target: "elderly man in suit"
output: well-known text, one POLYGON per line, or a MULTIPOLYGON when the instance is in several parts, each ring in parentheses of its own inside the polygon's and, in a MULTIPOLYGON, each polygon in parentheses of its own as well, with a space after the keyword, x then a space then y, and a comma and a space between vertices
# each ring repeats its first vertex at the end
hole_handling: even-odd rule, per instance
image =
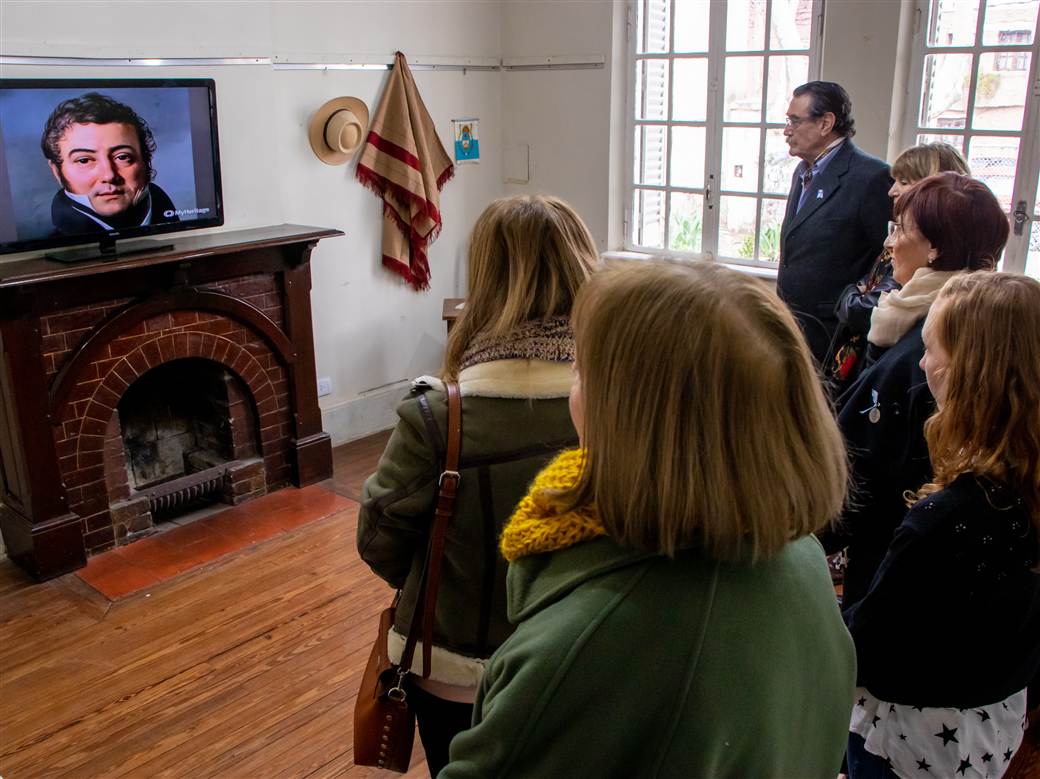
POLYGON ((882 250, 891 214, 889 166, 883 161, 859 150, 850 139, 855 132, 850 99, 844 88, 833 82, 814 81, 795 88, 788 110, 784 134, 791 155, 802 160, 795 171, 782 228, 777 290, 795 314, 818 363, 825 362, 837 324, 834 308, 842 289, 864 276, 882 250))

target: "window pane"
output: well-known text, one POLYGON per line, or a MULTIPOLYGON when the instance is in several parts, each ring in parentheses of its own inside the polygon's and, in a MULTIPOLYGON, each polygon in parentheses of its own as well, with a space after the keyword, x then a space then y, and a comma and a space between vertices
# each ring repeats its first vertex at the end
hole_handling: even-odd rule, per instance
POLYGON ((767 108, 765 121, 779 123, 784 121, 794 88, 808 81, 808 56, 773 56, 768 59, 767 108))
POLYGON ((973 136, 970 143, 968 160, 973 176, 981 180, 989 186, 1005 211, 1010 211, 1014 182, 1018 160, 1019 138, 973 136))
POLYGON ((668 12, 669 0, 640 0, 636 3, 637 9, 637 52, 642 53, 651 53, 668 51, 669 32, 668 25, 668 12))
POLYGON ((969 83, 972 64, 972 54, 942 54, 925 56, 921 112, 921 127, 942 127, 961 128, 965 127, 969 83))
POLYGON ((758 259, 778 262, 779 258, 781 229, 787 202, 783 200, 766 199, 762 201, 762 211, 759 238, 759 252, 758 259))
POLYGON ((704 187, 706 129, 702 127, 676 127, 672 129, 671 186, 697 188, 704 187))
POLYGON ((754 256, 754 242, 757 200, 755 198, 727 196, 720 199, 719 255, 723 257, 740 258, 750 258, 754 256))
POLYGON ((1033 220, 1031 228, 1030 239, 1024 273, 1040 281, 1040 222, 1033 220))
POLYGON ((728 0, 727 5, 727 52, 739 51, 760 50, 764 49, 766 0, 728 0))
POLYGON ((667 143, 667 127, 658 125, 636 126, 635 131, 634 156, 635 167, 634 172, 634 179, 635 183, 662 185, 666 184, 664 173, 666 161, 667 143))
POLYGON ((1030 232, 1030 238, 1026 256, 1025 273, 1040 281, 1040 177, 1038 177, 1037 195, 1033 211, 1030 232))
POLYGON ((706 115, 708 76, 708 63, 706 58, 680 58, 673 61, 673 94, 672 99, 673 119, 683 121, 705 121, 706 115))
POLYGON ((964 150, 964 136, 949 134, 918 134, 916 142, 918 144, 941 142, 947 143, 955 148, 963 154, 964 150))
POLYGON ((647 248, 663 248, 664 222, 664 196, 662 192, 653 190, 642 190, 636 189, 634 193, 633 231, 632 240, 634 245, 647 248))
POLYGON ((981 54, 972 122, 973 128, 1021 131, 1022 127, 1028 82, 1030 56, 1029 52, 1001 52, 981 54))
POLYGON ((931 0, 929 10, 928 45, 934 47, 957 46, 974 46, 979 4, 979 0, 931 0))
POLYGON ((770 23, 770 38, 769 47, 773 50, 794 50, 809 49, 812 23, 812 0, 773 0, 770 23))
POLYGON ((668 60, 641 60, 637 63, 636 86, 636 110, 635 119, 666 119, 667 105, 668 75, 668 60))
POLYGON ((771 129, 766 131, 765 168, 763 184, 763 191, 767 193, 787 195, 790 191, 793 174, 800 159, 791 156, 782 129, 771 129))
POLYGON ((671 197, 669 243, 669 250, 698 253, 702 252, 702 232, 703 196, 687 193, 673 193, 671 197))
POLYGON ((708 50, 708 39, 710 3, 706 0, 680 0, 674 3, 674 52, 700 52, 708 50))
POLYGON ((1040 0, 987 0, 982 36, 984 45, 1028 45, 1033 42, 1037 21, 1037 15, 1040 0))
POLYGON ((756 128, 725 128, 723 132, 722 177, 722 189, 749 192, 758 192, 759 153, 760 145, 760 130, 756 128))
POLYGON ((726 57, 725 62, 724 121, 747 122, 761 122, 762 82, 763 57, 755 57, 726 57))

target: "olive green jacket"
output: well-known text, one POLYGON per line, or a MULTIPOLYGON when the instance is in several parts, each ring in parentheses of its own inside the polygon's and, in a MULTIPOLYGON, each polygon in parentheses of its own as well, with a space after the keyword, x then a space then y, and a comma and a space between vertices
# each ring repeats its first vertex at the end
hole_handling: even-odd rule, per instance
MULTIPOLYGON (((476 686, 485 661, 513 630, 506 616, 505 583, 506 564, 498 552, 498 536, 517 503, 526 493, 530 481, 558 451, 578 442, 569 414, 567 398, 573 376, 571 364, 517 359, 479 364, 460 372, 463 430, 456 511, 447 535, 442 577, 437 600, 431 679, 461 686, 476 686)), ((426 552, 436 490, 446 444, 446 399, 439 380, 423 376, 397 410, 399 421, 373 475, 364 484, 357 536, 358 553, 374 572, 403 593, 390 642, 391 658, 396 660, 410 625, 426 552)), ((421 670, 421 652, 417 650, 414 670, 421 670)))
POLYGON ((593 777, 700 777, 834 779, 842 762, 855 686, 855 650, 840 617, 822 549, 812 536, 791 543, 775 558, 757 565, 716 563, 696 552, 682 552, 673 560, 628 550, 603 537, 550 553, 522 557, 511 564, 508 574, 509 615, 519 626, 489 662, 475 706, 473 728, 454 738, 441 779, 593 777))

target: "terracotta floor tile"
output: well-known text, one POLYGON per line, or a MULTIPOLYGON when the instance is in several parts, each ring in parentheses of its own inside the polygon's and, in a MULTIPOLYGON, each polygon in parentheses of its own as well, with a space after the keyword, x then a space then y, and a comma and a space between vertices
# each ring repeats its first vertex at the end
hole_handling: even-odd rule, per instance
POLYGON ((164 544, 158 542, 152 537, 115 550, 110 553, 120 555, 131 565, 156 573, 160 581, 182 572, 192 567, 190 556, 186 556, 164 544))
POLYGON ((193 560, 193 566, 204 563, 242 548, 241 539, 211 527, 203 526, 200 522, 195 525, 185 526, 175 532, 165 533, 158 537, 159 543, 173 555, 178 557, 193 560))
POLYGON ((171 528, 155 536, 156 541, 161 545, 174 548, 181 548, 210 541, 218 530, 200 521, 171 528))
POLYGON ((179 574, 307 523, 347 510, 357 511, 357 503, 320 485, 312 485, 303 489, 287 488, 192 523, 174 527, 133 543, 90 558, 87 567, 77 572, 83 580, 112 600, 154 585, 179 574))
POLYGON ((232 522, 224 522, 214 526, 214 530, 230 537, 237 539, 242 547, 263 541, 280 533, 286 529, 282 518, 268 514, 249 518, 238 518, 232 522))
POLYGON ((240 539, 222 534, 215 534, 205 543, 199 543, 182 548, 179 553, 179 558, 189 563, 184 570, 190 570, 218 559, 224 556, 238 551, 245 548, 240 539))
POLYGON ((80 579, 111 600, 115 600, 135 592, 155 585, 161 580, 158 572, 133 565, 122 557, 113 554, 115 550, 88 559, 87 565, 76 572, 80 579))

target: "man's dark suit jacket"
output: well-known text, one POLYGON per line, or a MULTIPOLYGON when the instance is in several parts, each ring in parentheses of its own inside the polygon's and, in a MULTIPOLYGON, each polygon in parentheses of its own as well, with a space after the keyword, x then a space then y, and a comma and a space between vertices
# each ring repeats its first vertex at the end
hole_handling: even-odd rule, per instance
POLYGON ((891 214, 889 167, 884 161, 860 151, 848 138, 823 170, 810 184, 807 199, 800 212, 797 207, 802 188, 798 172, 794 174, 781 234, 781 256, 777 286, 778 292, 795 314, 818 363, 823 364, 836 326, 835 305, 843 289, 866 275, 882 250, 891 214))

